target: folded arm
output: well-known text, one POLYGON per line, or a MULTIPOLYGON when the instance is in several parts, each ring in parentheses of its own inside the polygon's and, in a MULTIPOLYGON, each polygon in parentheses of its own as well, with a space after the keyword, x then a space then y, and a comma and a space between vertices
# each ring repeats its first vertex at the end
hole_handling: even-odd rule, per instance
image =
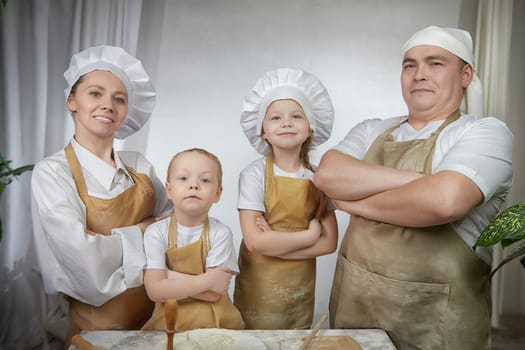
POLYGON ((314 175, 314 184, 331 198, 338 200, 358 200, 405 185, 410 182, 422 177, 423 175, 414 171, 399 170, 378 165, 366 162, 345 154, 336 150, 330 150, 324 154, 314 175))
POLYGON ((220 296, 227 292, 232 275, 229 269, 221 267, 207 269, 205 273, 198 275, 192 275, 164 269, 148 269, 144 271, 144 282, 148 296, 151 300, 159 302, 164 302, 169 299, 178 299, 193 298, 212 302, 218 300, 220 296))
POLYGON ((459 173, 452 171, 442 171, 433 175, 425 176, 400 187, 375 194, 366 198, 354 201, 333 201, 337 208, 351 214, 360 216, 377 221, 408 227, 425 227, 458 221, 465 217, 472 208, 482 203, 484 198, 482 193, 476 184, 469 178, 459 173))
POLYGON ((337 249, 338 239, 338 230, 337 221, 334 210, 330 210, 321 220, 321 235, 318 241, 309 247, 304 248, 285 254, 279 256, 280 258, 285 259, 297 260, 300 259, 307 259, 332 253, 337 249))
POLYGON ((284 232, 272 230, 263 231, 257 224, 257 219, 263 217, 263 213, 258 211, 246 210, 239 210, 240 220, 244 242, 248 250, 269 256, 282 256, 294 251, 308 247, 316 243, 319 239, 321 235, 321 224, 316 220, 312 220, 308 229, 294 232, 284 232))

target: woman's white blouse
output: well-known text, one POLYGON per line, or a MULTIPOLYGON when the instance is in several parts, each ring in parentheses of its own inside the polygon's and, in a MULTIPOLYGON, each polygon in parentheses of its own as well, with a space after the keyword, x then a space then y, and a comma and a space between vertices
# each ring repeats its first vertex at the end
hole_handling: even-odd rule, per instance
MULTIPOLYGON (((33 171, 31 184, 32 190, 32 215, 35 247, 45 289, 48 294, 63 293, 88 304, 98 306, 129 288, 142 285, 142 273, 145 262, 142 234, 138 226, 114 228, 109 236, 99 234, 91 235, 85 233, 86 209, 78 193, 63 149, 37 163, 33 171)), ((72 138, 71 143, 80 163, 89 195, 94 197, 110 199, 118 195, 131 186, 133 182, 124 164, 138 172, 148 175, 153 184, 155 192, 155 202, 154 216, 165 215, 172 210, 171 202, 167 198, 163 184, 156 176, 152 166, 141 153, 125 151, 115 154, 116 169, 112 167, 84 148, 72 138)))

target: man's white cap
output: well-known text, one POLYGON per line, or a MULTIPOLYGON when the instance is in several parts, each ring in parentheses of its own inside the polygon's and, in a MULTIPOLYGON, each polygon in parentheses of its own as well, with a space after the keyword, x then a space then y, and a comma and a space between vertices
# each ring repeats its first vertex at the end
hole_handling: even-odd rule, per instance
POLYGON ((267 109, 271 103, 277 100, 292 99, 300 105, 309 121, 310 127, 313 131, 312 146, 320 145, 330 137, 332 129, 334 114, 333 106, 327 91, 318 78, 309 73, 298 69, 282 68, 265 73, 245 98, 240 120, 242 128, 251 145, 261 154, 265 155, 270 152, 270 147, 261 136, 262 126, 267 109))
POLYGON ((100 45, 102 46, 91 47, 72 56, 69 67, 64 74, 66 80, 68 85, 65 91, 66 101, 73 86, 78 80, 82 76, 94 70, 102 70, 109 71, 121 79, 127 89, 128 95, 128 114, 124 122, 115 135, 116 138, 123 139, 139 130, 147 122, 154 108, 156 95, 152 84, 140 61, 126 52, 125 50, 119 47, 100 45))
MULTIPOLYGON (((469 32, 455 28, 442 28, 435 26, 429 26, 415 33, 404 45, 402 49, 403 55, 413 47, 421 45, 429 45, 439 47, 448 51, 455 55, 469 64, 475 69, 472 38, 469 32)), ((481 82, 475 72, 473 79, 467 89, 461 106, 462 112, 479 116, 483 116, 483 92, 481 82)))

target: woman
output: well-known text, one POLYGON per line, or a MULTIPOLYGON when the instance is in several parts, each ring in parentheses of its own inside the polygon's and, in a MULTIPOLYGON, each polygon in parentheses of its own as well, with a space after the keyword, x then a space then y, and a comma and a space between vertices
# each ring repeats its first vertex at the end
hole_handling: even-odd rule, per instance
POLYGON ((145 258, 143 251, 142 234, 147 226, 154 221, 156 216, 167 214, 172 208, 165 194, 163 185, 156 176, 152 165, 138 152, 115 152, 113 148, 114 138, 124 138, 139 130, 149 118, 155 103, 155 92, 140 62, 121 48, 109 46, 91 47, 73 56, 69 68, 64 75, 68 84, 65 91, 68 109, 74 119, 75 133, 65 149, 36 163, 32 177, 32 209, 36 250, 46 292, 50 294, 63 293, 69 302, 69 323, 66 347, 73 335, 83 330, 98 329, 139 329, 150 316, 154 304, 148 298, 143 287, 142 274, 145 258))

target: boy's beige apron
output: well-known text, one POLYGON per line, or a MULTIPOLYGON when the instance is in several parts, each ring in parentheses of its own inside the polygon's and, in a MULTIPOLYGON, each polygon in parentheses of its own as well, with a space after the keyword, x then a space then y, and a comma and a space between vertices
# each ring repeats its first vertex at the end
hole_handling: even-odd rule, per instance
MULTIPOLYGON (((199 328, 217 328, 240 329, 244 329, 244 323, 239 312, 233 305, 228 295, 226 294, 221 296, 219 300, 215 302, 209 302, 191 298, 178 300, 177 315, 175 321, 175 331, 184 331, 199 328)), ((173 214, 170 221, 168 235, 168 248, 166 252, 166 258, 168 267, 172 270, 187 274, 196 275, 204 273, 205 271, 206 258, 211 247, 209 233, 210 229, 209 220, 206 219, 200 239, 188 245, 178 248, 177 243, 178 234, 176 216, 173 214)), ((164 303, 157 302, 152 316, 148 322, 143 327, 144 330, 166 330, 164 303)))
MULTIPOLYGON (((455 232, 450 224, 421 228, 402 227, 369 220, 362 217, 353 216, 343 240, 337 262, 330 304, 330 321, 333 328, 381 328, 387 330, 399 349, 488 349, 490 325, 486 297, 489 267, 465 243, 455 232)), ((398 125, 386 131, 375 140, 364 159, 369 162, 399 169, 412 170, 431 175, 433 153, 437 136, 448 124, 459 118, 459 111, 449 117, 428 139, 394 143, 391 133, 398 125)))
MULTIPOLYGON (((152 183, 146 175, 138 173, 127 167, 128 171, 134 180, 134 184, 124 192, 111 199, 103 199, 89 196, 79 162, 70 143, 64 151, 75 181, 78 193, 86 208, 86 226, 89 230, 109 236, 112 228, 123 227, 137 224, 153 214, 155 205, 155 195, 152 183)), ((79 301, 71 297, 65 297, 69 302, 69 324, 67 344, 69 344, 71 337, 82 330, 139 329, 150 316, 154 306, 147 296, 144 286, 130 288, 98 307, 92 306, 79 301)), ((101 261, 96 263, 105 263, 101 261)))
MULTIPOLYGON (((236 278, 234 302, 241 312, 247 329, 299 329, 311 327, 313 315, 315 294, 316 258, 301 260, 287 260, 271 257, 248 251, 243 241, 240 248, 239 259, 240 274, 236 278)), ((295 231, 307 229, 310 221, 314 217, 323 197, 321 193, 309 179, 295 179, 284 177, 274 177, 272 156, 268 155, 266 159, 265 176, 265 197, 266 219, 272 230, 285 231, 295 231)))

